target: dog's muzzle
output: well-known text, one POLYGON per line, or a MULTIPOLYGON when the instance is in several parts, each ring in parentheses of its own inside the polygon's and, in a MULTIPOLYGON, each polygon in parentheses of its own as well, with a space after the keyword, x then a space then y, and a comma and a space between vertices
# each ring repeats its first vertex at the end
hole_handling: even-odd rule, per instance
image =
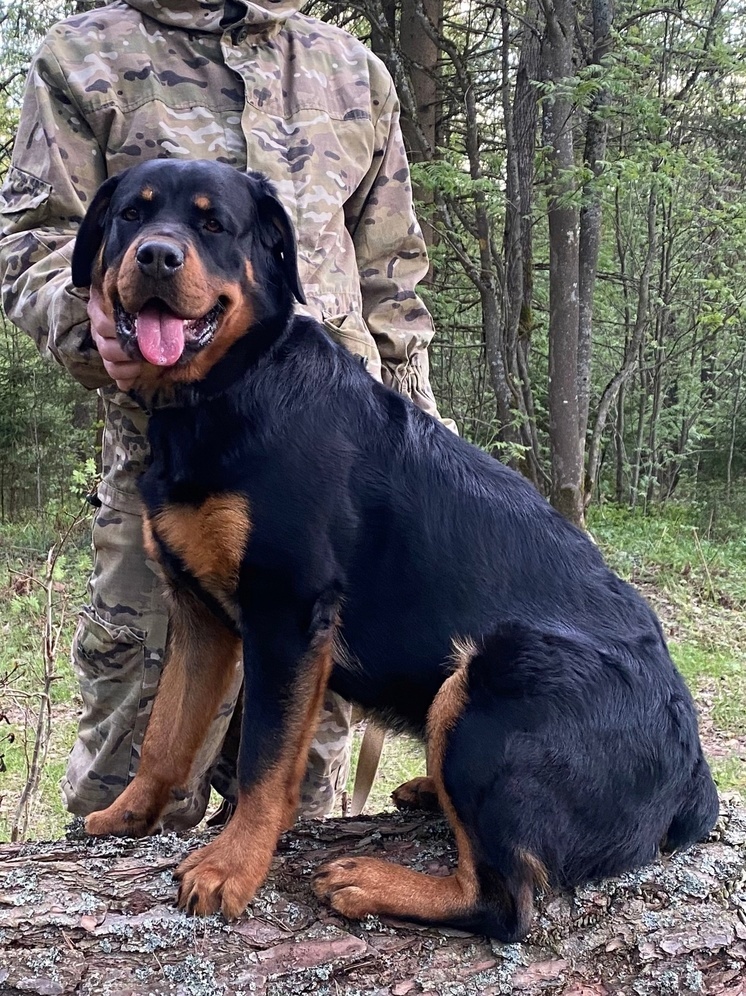
POLYGON ((147 302, 138 313, 128 313, 118 301, 115 305, 115 318, 117 332, 127 351, 133 354, 135 346, 144 360, 156 366, 167 367, 175 365, 185 354, 192 354, 202 349, 211 342, 216 332, 223 305, 219 302, 203 316, 196 319, 185 319, 178 316, 161 301, 154 299, 147 302))

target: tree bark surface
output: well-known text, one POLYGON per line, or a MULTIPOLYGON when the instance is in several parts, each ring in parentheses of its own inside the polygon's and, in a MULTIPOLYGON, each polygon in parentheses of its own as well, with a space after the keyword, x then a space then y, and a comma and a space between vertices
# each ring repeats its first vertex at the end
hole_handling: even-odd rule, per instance
POLYGON ((721 820, 710 841, 641 870, 568 893, 554 892, 539 898, 534 926, 525 944, 504 945, 479 937, 368 918, 364 923, 347 921, 315 900, 309 876, 324 860, 346 854, 378 855, 438 875, 454 865, 453 841, 444 820, 425 814, 386 814, 369 818, 300 823, 282 838, 270 877, 245 916, 235 922, 189 918, 177 910, 171 872, 187 850, 206 841, 213 834, 163 835, 140 841, 87 838, 73 827, 64 842, 0 845, 0 995, 137 996, 141 994, 199 996, 298 993, 397 996, 432 992, 444 996, 494 996, 507 993, 591 996, 614 993, 658 996, 672 993, 746 995, 746 810, 738 798, 723 798, 721 820))
POLYGON ((544 104, 544 138, 550 174, 548 186, 549 270, 549 378, 548 401, 550 450, 552 469, 551 504, 576 526, 584 526, 584 510, 582 501, 583 449, 579 434, 578 365, 579 306, 579 209, 573 196, 576 183, 573 126, 575 110, 568 88, 573 72, 573 59, 576 12, 573 0, 542 0, 547 24, 542 50, 543 74, 546 81, 554 85, 544 104))

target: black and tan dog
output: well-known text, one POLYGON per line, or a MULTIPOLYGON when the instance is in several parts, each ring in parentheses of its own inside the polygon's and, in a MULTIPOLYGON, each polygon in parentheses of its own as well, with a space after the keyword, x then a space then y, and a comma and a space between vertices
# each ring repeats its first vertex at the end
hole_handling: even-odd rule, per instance
POLYGON ((179 904, 189 911, 237 916, 267 875, 278 837, 293 821, 310 741, 326 686, 426 740, 432 777, 402 792, 402 799, 434 792, 456 835, 459 865, 450 877, 433 877, 374 859, 337 860, 315 874, 315 890, 347 916, 378 914, 468 929, 512 941, 523 937, 531 924, 534 890, 548 883, 569 886, 627 870, 705 837, 717 817, 717 796, 700 745, 693 703, 669 656, 660 625, 643 599, 609 570, 591 542, 556 513, 520 476, 461 440, 399 395, 380 385, 312 319, 292 316, 293 296, 301 301, 292 228, 268 181, 214 163, 157 161, 139 166, 104 183, 80 228, 73 260, 74 284, 99 286, 131 351, 148 361, 139 390, 156 401, 150 425, 152 464, 141 479, 147 546, 169 580, 171 621, 167 660, 134 781, 110 808, 87 818, 91 834, 152 832, 173 788, 183 784, 241 651, 245 670, 245 699, 239 762, 240 796, 234 818, 216 840, 181 863, 179 904))

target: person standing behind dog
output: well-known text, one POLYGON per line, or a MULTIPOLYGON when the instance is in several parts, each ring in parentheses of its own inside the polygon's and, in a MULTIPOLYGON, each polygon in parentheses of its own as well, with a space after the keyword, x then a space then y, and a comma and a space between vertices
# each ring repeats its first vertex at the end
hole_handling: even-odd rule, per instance
MULTIPOLYGON (((94 563, 89 604, 82 612, 72 651, 85 707, 62 787, 68 810, 81 816, 108 806, 135 774, 145 727, 161 671, 167 624, 160 583, 143 552, 136 481, 147 460, 146 414, 127 393, 139 365, 121 351, 113 325, 96 302, 71 286, 70 263, 76 229, 97 188, 106 178, 150 157, 219 159, 239 169, 260 169, 273 180, 298 232, 300 273, 310 313, 323 321, 333 338, 361 357, 370 374, 409 396, 420 408, 438 416, 429 382, 427 348, 433 332, 431 319, 415 290, 429 263, 415 216, 394 86, 382 63, 349 33, 299 13, 297 2, 235 0, 115 0, 109 6, 69 18, 52 28, 31 66, 13 160, 1 193, 0 279, 6 315, 87 387, 101 391, 105 408, 103 472, 93 530, 94 563)), ((350 706, 329 694, 309 763, 301 805, 305 815, 327 815, 345 781, 349 759, 350 706)), ((205 813, 211 781, 228 800, 236 787, 230 752, 220 752, 240 690, 241 672, 237 665, 234 693, 221 709, 182 797, 173 800, 164 822, 173 829, 194 826, 205 813)))

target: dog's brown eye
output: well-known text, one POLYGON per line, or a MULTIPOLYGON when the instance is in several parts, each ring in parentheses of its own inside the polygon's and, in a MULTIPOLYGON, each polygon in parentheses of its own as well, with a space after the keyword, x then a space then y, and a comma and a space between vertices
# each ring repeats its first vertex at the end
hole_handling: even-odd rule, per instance
POLYGON ((129 207, 124 209, 121 213, 121 218, 126 221, 137 221, 139 217, 139 214, 136 208, 129 207))
POLYGON ((216 218, 210 218, 205 221, 204 227, 208 232, 215 233, 219 233, 224 231, 223 227, 220 223, 216 218))

